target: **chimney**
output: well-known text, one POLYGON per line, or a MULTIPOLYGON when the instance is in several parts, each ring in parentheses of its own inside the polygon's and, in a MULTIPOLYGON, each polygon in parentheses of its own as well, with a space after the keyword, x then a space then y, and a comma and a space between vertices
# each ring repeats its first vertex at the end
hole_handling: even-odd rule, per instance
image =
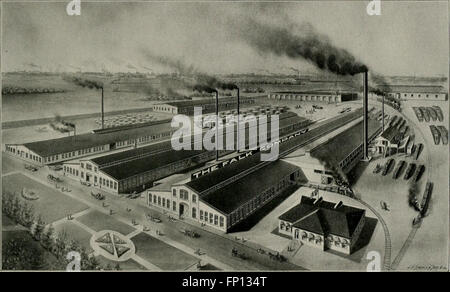
POLYGON ((218 123, 219 119, 219 107, 218 94, 218 90, 215 90, 216 100, 216 134, 215 138, 216 154, 216 161, 220 160, 219 159, 218 140, 219 142, 218 136, 219 138, 219 127, 218 123))
POLYGON ((368 153, 368 73, 366 70, 363 74, 363 127, 363 160, 367 161, 369 160, 368 153))
POLYGON ((238 87, 237 90, 237 134, 236 145, 237 153, 241 152, 240 151, 239 146, 239 125, 240 117, 239 119, 240 111, 240 91, 238 87))
POLYGON ((101 88, 101 115, 102 129, 104 129, 104 98, 103 85, 101 88))
POLYGON ((317 197, 313 203, 313 205, 317 205, 324 200, 323 199, 322 197, 318 197, 318 199, 317 197))
POLYGON ((334 205, 333 209, 336 209, 340 207, 340 205, 341 207, 343 203, 344 202, 340 201, 334 205))

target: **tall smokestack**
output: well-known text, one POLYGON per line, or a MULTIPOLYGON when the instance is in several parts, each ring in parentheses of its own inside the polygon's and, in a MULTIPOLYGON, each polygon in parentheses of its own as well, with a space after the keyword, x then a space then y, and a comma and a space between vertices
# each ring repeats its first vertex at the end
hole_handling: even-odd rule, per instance
POLYGON ((104 129, 104 90, 102 85, 101 90, 101 115, 102 129, 104 129))
POLYGON ((239 125, 240 117, 239 119, 240 113, 240 91, 238 87, 237 89, 237 131, 236 148, 238 153, 240 152, 239 145, 239 125))
POLYGON ((382 132, 384 132, 385 128, 385 120, 384 107, 385 97, 383 93, 382 98, 382 132))
POLYGON ((219 159, 218 140, 219 142, 219 122, 218 124, 219 118, 219 107, 218 94, 218 90, 215 91, 216 99, 216 135, 215 139, 216 153, 216 161, 220 160, 219 159))
POLYGON ((363 122, 364 126, 363 133, 363 160, 366 160, 365 161, 369 160, 368 153, 368 72, 366 71, 364 72, 363 73, 363 122))

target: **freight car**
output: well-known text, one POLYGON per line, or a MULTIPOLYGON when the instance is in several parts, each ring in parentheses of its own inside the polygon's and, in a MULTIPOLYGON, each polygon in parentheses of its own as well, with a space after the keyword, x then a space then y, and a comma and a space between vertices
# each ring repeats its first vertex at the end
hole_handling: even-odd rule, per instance
POLYGON ((421 210, 420 211, 421 216, 425 216, 427 211, 428 211, 429 203, 431 199, 433 188, 433 183, 429 181, 428 181, 423 195, 420 207, 421 210))
POLYGON ((385 163, 382 173, 383 176, 387 175, 392 167, 394 167, 395 163, 395 160, 391 158, 392 159, 390 159, 385 163))
POLYGON ((423 115, 426 122, 430 122, 430 115, 426 107, 420 107, 420 109, 423 115))
POLYGON ((397 179, 401 173, 406 163, 404 160, 401 160, 398 164, 395 170, 394 169, 393 178, 396 179, 397 179))
POLYGON ((439 145, 440 140, 441 136, 440 132, 436 126, 434 125, 430 125, 430 129, 434 140, 435 145, 439 145))
POLYGON ((427 109, 429 113, 432 120, 435 121, 437 120, 437 114, 435 110, 431 107, 427 107, 427 109))
POLYGON ((412 178, 412 181, 415 182, 419 181, 422 176, 422 174, 423 174, 425 170, 425 166, 423 165, 419 165, 416 169, 416 170, 412 178))
POLYGON ((407 168, 404 175, 404 180, 408 180, 414 173, 416 168, 416 164, 414 163, 410 163, 407 168))
POLYGON ((448 145, 448 132, 445 126, 440 125, 438 126, 437 127, 440 133, 440 137, 441 135, 443 145, 448 145))
POLYGON ((420 109, 421 108, 415 107, 413 107, 413 110, 419 122, 423 122, 424 121, 424 117, 420 109))
POLYGON ((437 115, 438 120, 441 122, 443 121, 443 113, 440 107, 438 106, 433 106, 432 108, 434 109, 437 115))

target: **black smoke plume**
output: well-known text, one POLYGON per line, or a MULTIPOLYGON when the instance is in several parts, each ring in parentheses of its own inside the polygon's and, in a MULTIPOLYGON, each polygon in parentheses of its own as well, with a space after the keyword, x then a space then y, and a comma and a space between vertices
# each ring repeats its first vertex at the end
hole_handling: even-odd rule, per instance
POLYGON ((63 79, 67 81, 71 82, 79 86, 86 87, 92 89, 102 89, 103 87, 103 83, 98 81, 86 79, 84 78, 73 76, 65 76, 63 79))
POLYGON ((176 72, 182 75, 193 77, 194 83, 190 88, 194 91, 209 93, 215 92, 217 90, 234 90, 238 88, 235 84, 231 83, 223 82, 216 78, 198 70, 192 65, 186 65, 183 61, 173 58, 165 56, 159 56, 155 55, 147 50, 143 50, 145 57, 149 59, 150 62, 156 62, 162 65, 172 69, 176 70, 176 72))
POLYGON ((254 19, 248 19, 238 22, 238 33, 240 39, 244 41, 259 52, 265 54, 270 53, 279 56, 286 56, 292 59, 304 59, 309 61, 320 69, 329 71, 339 75, 353 75, 368 71, 367 66, 356 60, 354 56, 346 50, 335 46, 331 42, 329 38, 316 32, 313 27, 309 24, 298 25, 293 23, 289 24, 285 27, 281 27, 262 23, 254 19))
POLYGON ((419 211, 421 210, 420 205, 418 200, 419 196, 419 187, 417 183, 415 182, 411 182, 409 186, 408 193, 408 205, 414 209, 414 210, 419 211))

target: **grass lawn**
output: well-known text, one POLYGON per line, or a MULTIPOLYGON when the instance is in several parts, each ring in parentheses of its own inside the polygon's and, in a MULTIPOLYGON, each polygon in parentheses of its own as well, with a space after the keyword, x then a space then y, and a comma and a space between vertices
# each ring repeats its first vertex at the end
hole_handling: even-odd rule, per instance
POLYGON ((64 268, 54 255, 44 249, 38 242, 33 239, 28 231, 24 231, 10 231, 2 232, 2 262, 4 270, 64 270, 64 268), (20 258, 17 254, 17 243, 21 241, 21 247, 20 258), (12 251, 9 245, 10 242, 15 242, 15 244, 12 251), (7 264, 8 261, 12 262, 7 264), (13 261, 16 264, 12 264, 13 261))
POLYGON ((23 164, 26 162, 22 162, 18 160, 14 160, 8 155, 2 154, 2 173, 3 175, 14 171, 20 170, 21 166, 23 169, 23 164))
POLYGON ((3 214, 2 215, 2 227, 4 227, 15 226, 16 224, 9 218, 3 214))
POLYGON ((157 266, 163 270, 183 270, 198 261, 198 259, 194 257, 155 238, 145 233, 140 233, 132 238, 136 248, 136 254, 144 259, 157 266))
POLYGON ((33 205, 36 216, 40 214, 46 223, 50 223, 65 217, 70 213, 71 214, 82 211, 88 208, 87 205, 69 197, 22 174, 18 173, 3 177, 2 184, 2 191, 16 192, 20 199, 27 202, 29 204, 33 205), (33 201, 29 201, 22 198, 20 194, 23 187, 34 191, 38 194, 39 199, 33 201))
POLYGON ((107 215, 95 210, 87 214, 82 216, 75 219, 89 227, 95 231, 110 230, 116 231, 124 235, 126 235, 134 231, 136 229, 132 227, 113 218, 113 216, 107 215))
POLYGON ((106 266, 108 263, 112 268, 114 271, 115 269, 116 264, 119 264, 121 270, 133 271, 146 270, 148 270, 147 269, 132 259, 126 260, 128 261, 118 262, 104 258, 106 257, 100 256, 96 256, 97 260, 100 262, 102 266, 106 266))
POLYGON ((81 246, 82 246, 86 249, 87 253, 91 253, 93 250, 91 246, 90 245, 90 240, 92 236, 91 234, 79 226, 71 222, 67 222, 58 225, 54 228, 56 232, 66 232, 68 238, 76 241, 79 242, 81 246))

